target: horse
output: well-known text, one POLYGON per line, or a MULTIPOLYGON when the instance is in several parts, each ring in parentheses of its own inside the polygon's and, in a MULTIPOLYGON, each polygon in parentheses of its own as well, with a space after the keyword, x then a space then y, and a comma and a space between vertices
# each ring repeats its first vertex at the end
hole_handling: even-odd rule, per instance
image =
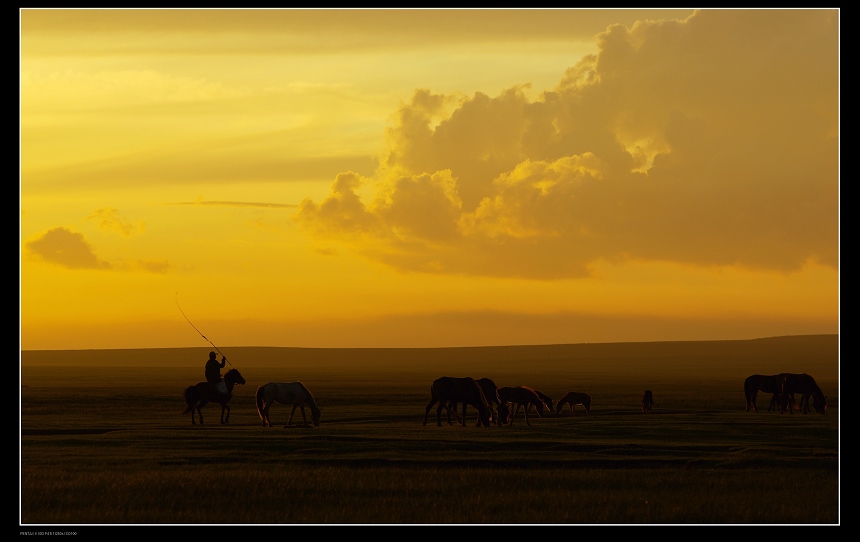
MULTIPOLYGON (((507 410, 507 405, 503 405, 498 395, 498 389, 494 381, 488 378, 481 378, 476 380, 487 401, 488 406, 490 409, 492 420, 498 423, 499 426, 503 425, 509 414, 507 410)), ((449 405, 450 409, 456 412, 457 408, 457 401, 452 401, 449 405)), ((448 416, 448 423, 451 425, 450 413, 448 416)), ((476 424, 480 425, 480 418, 476 424)))
POLYGON ((782 383, 782 377, 779 375, 765 375, 755 374, 747 378, 744 383, 744 390, 746 402, 746 409, 747 413, 751 409, 757 413, 756 403, 757 393, 760 391, 773 394, 767 411, 776 410, 777 404, 781 401, 782 383))
POLYGON ((588 394, 580 392, 569 392, 557 402, 557 406, 556 415, 560 415, 564 405, 567 404, 570 410, 569 415, 573 416, 575 405, 580 404, 584 407, 587 416, 589 412, 591 404, 591 398, 588 394))
POLYGON ((262 427, 272 427, 269 415, 269 411, 273 403, 278 403, 286 405, 293 405, 286 427, 291 427, 291 422, 296 408, 300 408, 305 427, 309 427, 305 412, 306 405, 311 409, 313 427, 319 427, 321 410, 317 405, 310 391, 300 382, 271 382, 258 387, 255 396, 257 410, 262 422, 262 427))
POLYGON ((201 382, 195 385, 187 387, 183 394, 187 406, 182 414, 191 413, 192 424, 196 425, 194 411, 196 410, 199 416, 200 424, 204 424, 201 408, 210 402, 217 403, 222 407, 220 424, 226 424, 229 420, 230 408, 228 402, 232 396, 232 391, 235 384, 239 384, 244 385, 246 382, 244 378, 236 368, 227 371, 224 378, 228 393, 224 394, 217 391, 214 384, 207 381, 201 382))
POLYGON ((652 413, 652 407, 654 404, 652 392, 650 389, 644 391, 640 401, 642 405, 642 413, 652 413))
MULTIPOLYGON (((554 410, 553 405, 553 400, 547 395, 538 390, 534 389, 535 393, 540 397, 544 404, 545 410, 546 408, 551 414, 554 410)), ((531 403, 528 407, 531 408, 531 403)))
POLYGON ((787 405, 790 413, 793 413, 792 405, 793 400, 785 400, 792 397, 796 392, 801 394, 800 410, 805 414, 810 412, 809 405, 809 398, 813 397, 813 408, 821 414, 825 414, 827 405, 825 396, 813 377, 805 373, 800 374, 786 373, 780 374, 782 381, 780 412, 784 412, 787 405))
POLYGON ((529 409, 530 405, 534 405, 540 418, 543 417, 544 409, 544 402, 536 392, 531 388, 523 386, 517 387, 505 387, 499 388, 498 393, 501 400, 506 403, 509 402, 516 405, 511 416, 508 425, 512 425, 514 418, 519 411, 520 407, 524 407, 524 414, 527 425, 531 425, 529 419, 529 409))
POLYGON ((477 381, 470 377, 459 378, 451 377, 440 377, 431 384, 431 400, 426 407, 423 425, 426 425, 430 410, 438 401, 439 405, 437 411, 437 423, 441 428, 441 409, 446 408, 450 419, 452 411, 451 404, 463 403, 463 418, 461 422, 455 410, 453 410, 454 417, 458 420, 459 425, 465 426, 465 415, 467 405, 471 405, 478 410, 478 424, 489 428, 492 418, 492 414, 486 398, 477 381))

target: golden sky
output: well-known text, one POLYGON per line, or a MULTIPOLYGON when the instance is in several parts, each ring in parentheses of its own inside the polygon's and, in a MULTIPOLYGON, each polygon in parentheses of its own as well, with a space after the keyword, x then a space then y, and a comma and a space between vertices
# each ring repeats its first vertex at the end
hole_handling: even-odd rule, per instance
POLYGON ((407 347, 732 339, 839 332, 839 10, 554 10, 103 10, 21 9, 20 14, 20 293, 22 350, 209 346, 224 346, 407 347))

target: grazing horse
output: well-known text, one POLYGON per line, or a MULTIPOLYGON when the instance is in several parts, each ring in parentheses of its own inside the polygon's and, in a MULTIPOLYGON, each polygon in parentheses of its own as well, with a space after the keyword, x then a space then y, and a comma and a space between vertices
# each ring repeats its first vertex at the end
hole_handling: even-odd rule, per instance
POLYGON ((450 419, 452 411, 459 425, 465 426, 465 415, 467 405, 471 405, 478 410, 478 424, 489 428, 492 418, 492 414, 486 398, 477 381, 470 377, 459 378, 451 377, 441 377, 433 382, 431 386, 431 400, 426 407, 423 425, 426 425, 430 410, 438 402, 437 415, 437 423, 441 428, 441 409, 446 408, 450 419), (463 418, 461 422, 456 410, 452 410, 451 404, 463 403, 463 418))
POLYGON ((813 397, 813 408, 821 414, 825 413, 827 405, 825 396, 813 377, 805 373, 800 374, 786 373, 780 374, 782 381, 780 412, 784 412, 787 405, 790 413, 793 413, 792 404, 794 400, 786 400, 792 398, 795 393, 801 393, 800 409, 804 414, 809 413, 809 398, 813 397))
POLYGON ((257 411, 261 418, 263 427, 271 427, 271 422, 269 416, 269 411, 273 403, 279 403, 285 405, 293 405, 286 427, 291 427, 291 422, 296 409, 300 408, 305 427, 309 427, 305 412, 305 405, 311 409, 313 427, 319 427, 321 409, 317 405, 310 391, 300 382, 271 382, 258 387, 255 396, 257 411))
MULTIPOLYGON (((498 389, 494 381, 488 378, 481 378, 476 380, 487 401, 488 406, 491 412, 491 419, 500 425, 503 425, 508 416, 507 406, 503 405, 498 395, 498 389)), ((451 409, 456 412, 457 408, 457 401, 453 401, 449 405, 451 409)), ((450 413, 448 416, 448 423, 451 425, 450 413)), ((480 418, 476 424, 480 425, 480 418)), ((464 418, 465 416, 465 408, 464 410, 464 418)))
POLYGON ((767 411, 776 410, 777 406, 781 401, 782 383, 783 379, 781 375, 765 375, 755 374, 747 378, 744 383, 744 390, 746 402, 746 409, 747 413, 751 409, 757 413, 756 403, 757 393, 760 391, 773 394, 767 411))
POLYGON ((224 375, 224 379, 228 392, 227 394, 220 393, 215 387, 215 385, 207 381, 201 382, 193 386, 189 386, 184 392, 184 398, 187 406, 183 414, 191 413, 192 424, 196 425, 194 411, 196 410, 199 416, 200 424, 204 424, 201 408, 210 402, 217 403, 222 407, 220 424, 226 424, 229 420, 230 408, 228 402, 232 396, 232 391, 235 384, 239 384, 244 385, 246 382, 237 369, 231 369, 224 375))
POLYGON ((530 426, 529 415, 529 409, 530 405, 534 405, 538 413, 539 417, 543 417, 544 409, 544 402, 536 392, 531 388, 523 386, 517 387, 505 387, 499 388, 498 393, 502 402, 506 403, 510 402, 516 406, 511 415, 508 425, 512 425, 514 419, 520 408, 523 406, 526 423, 530 426))
POLYGON ((580 404, 583 406, 588 416, 591 404, 591 398, 588 394, 580 392, 569 392, 558 401, 556 413, 558 416, 562 410, 564 405, 567 404, 570 410, 569 415, 573 416, 575 405, 580 404))
MULTIPOLYGON (((550 414, 554 411, 553 403, 554 405, 553 400, 547 395, 538 390, 534 389, 535 393, 540 397, 544 404, 545 410, 546 408, 550 414)), ((528 407, 531 408, 531 403, 528 407)))
POLYGON ((644 391, 640 401, 642 405, 642 413, 651 413, 654 404, 652 392, 650 389, 644 391))

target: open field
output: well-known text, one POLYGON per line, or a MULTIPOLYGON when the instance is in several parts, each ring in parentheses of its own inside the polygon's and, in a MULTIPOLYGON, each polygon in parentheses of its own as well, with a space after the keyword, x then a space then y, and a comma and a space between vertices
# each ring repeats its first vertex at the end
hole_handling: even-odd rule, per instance
POLYGON ((838 336, 816 336, 713 343, 656 343, 462 349, 319 350, 221 347, 248 382, 235 389, 229 425, 219 425, 220 407, 204 406, 205 426, 192 426, 181 397, 182 389, 201 380, 208 348, 124 351, 23 352, 21 382, 21 525, 223 524, 523 524, 839 524, 840 516, 838 336), (426 426, 422 425, 432 380, 441 375, 492 377, 499 386, 529 385, 557 398, 570 390, 589 392, 593 401, 591 415, 532 417, 529 427, 520 414, 510 427, 476 428, 473 408, 466 427, 436 425, 434 406, 426 426), (745 412, 742 383, 750 373, 809 372, 828 395, 827 415, 766 412, 769 396, 759 394, 759 413, 745 412), (284 428, 290 408, 276 404, 271 411, 274 427, 262 428, 252 399, 256 386, 272 381, 304 381, 323 410, 320 428, 284 428), (642 415, 638 399, 645 388, 654 390, 654 414, 642 415))

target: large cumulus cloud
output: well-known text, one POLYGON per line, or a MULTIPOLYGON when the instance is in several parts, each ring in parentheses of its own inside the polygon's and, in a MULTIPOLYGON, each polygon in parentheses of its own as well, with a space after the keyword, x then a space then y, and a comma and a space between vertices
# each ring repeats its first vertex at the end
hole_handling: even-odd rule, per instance
POLYGON ((593 261, 635 259, 674 261, 698 266, 732 265, 790 271, 812 261, 836 267, 838 259, 838 12, 831 10, 705 10, 683 21, 638 22, 630 28, 615 24, 598 36, 599 54, 578 60, 563 74, 557 87, 530 100, 527 86, 513 87, 494 98, 480 93, 462 100, 421 89, 398 110, 388 134, 389 146, 373 179, 346 172, 337 176, 330 195, 321 203, 305 200, 294 217, 312 234, 331 239, 361 236, 364 253, 399 268, 419 271, 541 278, 584 276, 593 261))

